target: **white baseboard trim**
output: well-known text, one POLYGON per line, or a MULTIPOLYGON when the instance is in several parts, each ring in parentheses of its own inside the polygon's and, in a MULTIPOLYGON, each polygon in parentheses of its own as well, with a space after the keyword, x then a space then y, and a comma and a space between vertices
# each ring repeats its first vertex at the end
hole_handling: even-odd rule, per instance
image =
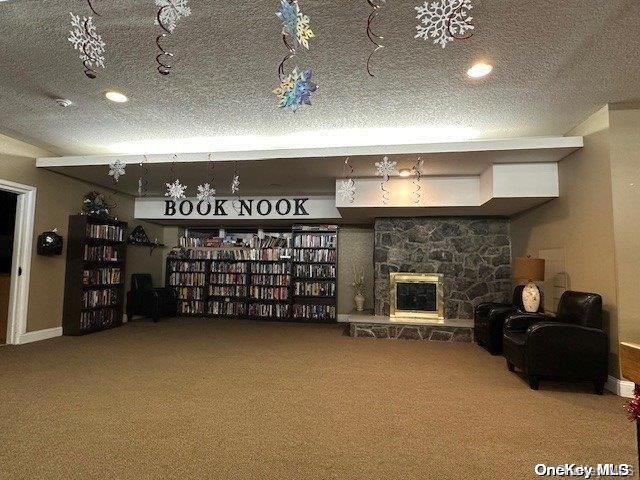
POLYGON ((635 384, 630 381, 616 378, 610 375, 609 376, 604 388, 619 396, 626 398, 632 398, 634 395, 635 384))
POLYGON ((62 336, 63 332, 62 326, 52 328, 30 332, 25 333, 20 335, 18 340, 18 344, 25 344, 48 339, 57 337, 62 336))

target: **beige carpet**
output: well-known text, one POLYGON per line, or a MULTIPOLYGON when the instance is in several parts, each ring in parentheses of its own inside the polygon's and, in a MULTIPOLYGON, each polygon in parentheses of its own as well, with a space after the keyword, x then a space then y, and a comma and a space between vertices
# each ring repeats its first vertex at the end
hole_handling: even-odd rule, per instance
POLYGON ((111 331, 79 338, 65 337, 19 347, 0 347, 0 478, 57 479, 391 479, 532 479, 534 464, 635 462, 635 431, 622 409, 624 400, 613 395, 595 396, 590 386, 543 382, 539 392, 531 391, 523 379, 507 371, 502 357, 492 357, 475 345, 386 340, 350 339, 336 326, 209 321, 190 319, 151 324, 133 324, 111 331))

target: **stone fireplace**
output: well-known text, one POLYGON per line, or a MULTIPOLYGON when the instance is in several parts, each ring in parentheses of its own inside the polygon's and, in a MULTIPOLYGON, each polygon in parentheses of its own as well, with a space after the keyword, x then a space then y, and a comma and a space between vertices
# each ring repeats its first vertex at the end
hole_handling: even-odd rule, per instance
POLYGON ((375 278, 375 315, 391 315, 391 273, 399 272, 410 273, 436 273, 442 276, 442 306, 444 319, 472 319, 475 305, 485 301, 505 302, 509 300, 512 291, 511 268, 511 242, 508 219, 495 218, 436 217, 422 218, 380 218, 375 221, 375 245, 374 256, 375 278))

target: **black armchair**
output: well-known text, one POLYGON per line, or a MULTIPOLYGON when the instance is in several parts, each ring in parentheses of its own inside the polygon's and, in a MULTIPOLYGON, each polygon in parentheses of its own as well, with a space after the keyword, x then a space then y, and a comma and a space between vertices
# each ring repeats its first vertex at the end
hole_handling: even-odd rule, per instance
POLYGON ((474 316, 474 338, 477 343, 485 348, 493 355, 497 355, 502 353, 503 339, 503 326, 506 319, 509 315, 520 311, 524 311, 522 300, 522 292, 525 287, 520 285, 515 287, 511 304, 490 302, 481 303, 475 307, 474 316))
POLYGON ((126 310, 128 319, 131 320, 131 315, 139 315, 152 318, 156 323, 160 317, 167 317, 176 316, 178 304, 176 290, 170 287, 153 287, 152 278, 150 274, 132 274, 131 289, 127 294, 127 305, 126 310))
POLYGON ((558 309, 557 318, 539 314, 515 314, 508 317, 504 326, 503 349, 509 371, 514 371, 516 367, 524 371, 527 376, 532 389, 538 390, 540 378, 549 378, 579 381, 584 380, 592 381, 597 394, 602 394, 608 373, 608 336, 602 328, 602 298, 598 294, 567 291, 562 295, 558 309))

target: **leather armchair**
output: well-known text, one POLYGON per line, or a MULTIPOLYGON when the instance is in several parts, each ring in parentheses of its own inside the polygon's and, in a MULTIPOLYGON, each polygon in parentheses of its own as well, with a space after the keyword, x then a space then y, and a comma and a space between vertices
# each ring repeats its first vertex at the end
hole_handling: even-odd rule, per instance
POLYGON ((515 314, 508 317, 504 324, 503 349, 509 371, 520 368, 528 378, 531 389, 538 390, 540 378, 550 378, 577 381, 592 380, 597 394, 602 394, 608 373, 608 336, 602 328, 602 299, 598 294, 568 291, 563 294, 559 304, 557 318, 539 314, 515 314))
POLYGON ((512 303, 503 303, 487 302, 476 305, 474 313, 474 338, 476 343, 484 347, 493 355, 497 355, 502 353, 503 339, 503 326, 506 319, 509 315, 524 310, 522 302, 522 293, 524 286, 519 285, 515 287, 513 294, 512 303))
POLYGON ((139 315, 152 318, 155 323, 161 317, 167 317, 176 316, 178 307, 177 296, 175 289, 168 287, 153 287, 152 278, 150 274, 132 274, 131 289, 127 294, 127 305, 126 309, 128 320, 131 320, 131 315, 139 315))

